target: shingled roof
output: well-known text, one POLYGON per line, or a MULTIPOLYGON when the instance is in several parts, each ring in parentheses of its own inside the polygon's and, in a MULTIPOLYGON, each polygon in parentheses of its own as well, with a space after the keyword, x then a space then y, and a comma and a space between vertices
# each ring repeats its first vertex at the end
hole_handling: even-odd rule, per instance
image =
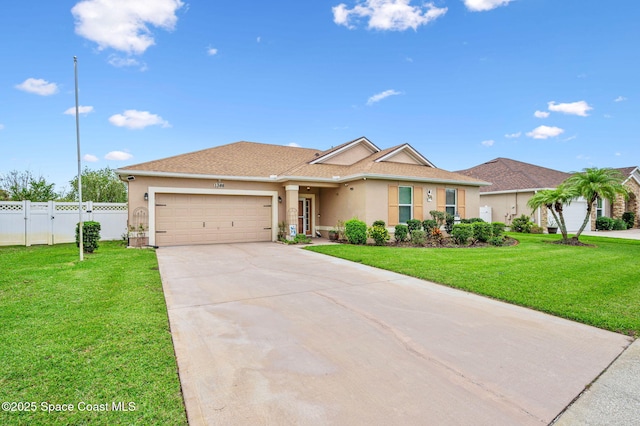
POLYGON ((252 179, 276 179, 280 180, 312 178, 316 180, 339 181, 360 177, 401 178, 461 183, 476 186, 488 184, 472 177, 443 170, 429 165, 411 164, 388 161, 376 161, 404 147, 413 150, 410 146, 405 144, 382 150, 378 150, 370 155, 350 165, 315 163, 313 161, 359 140, 355 140, 325 151, 313 149, 274 145, 243 141, 120 168, 117 172, 121 174, 157 174, 187 177, 191 175, 206 176, 223 176, 252 179))
POLYGON ((530 190, 548 188, 555 188, 566 179, 571 176, 571 174, 556 170, 538 166, 528 163, 500 157, 469 169, 457 171, 457 173, 472 177, 492 183, 492 185, 480 188, 480 192, 490 192, 511 191, 530 190))

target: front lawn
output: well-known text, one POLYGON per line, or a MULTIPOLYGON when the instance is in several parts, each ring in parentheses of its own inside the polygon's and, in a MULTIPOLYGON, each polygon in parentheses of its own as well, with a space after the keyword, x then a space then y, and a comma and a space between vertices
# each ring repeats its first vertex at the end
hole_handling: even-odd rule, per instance
POLYGON ((559 239, 559 235, 508 234, 521 242, 517 246, 508 247, 438 249, 381 247, 345 245, 310 246, 310 250, 393 271, 528 307, 605 329, 637 336, 640 332, 640 241, 597 237, 580 237, 582 241, 595 247, 552 245, 550 241, 559 239))
POLYGON ((133 424, 186 424, 186 417, 155 253, 151 250, 127 249, 114 242, 102 242, 95 254, 85 255, 85 262, 78 262, 78 249, 72 244, 50 246, 0 247, 0 401, 4 404, 0 415, 0 424, 94 424, 98 425, 133 424))

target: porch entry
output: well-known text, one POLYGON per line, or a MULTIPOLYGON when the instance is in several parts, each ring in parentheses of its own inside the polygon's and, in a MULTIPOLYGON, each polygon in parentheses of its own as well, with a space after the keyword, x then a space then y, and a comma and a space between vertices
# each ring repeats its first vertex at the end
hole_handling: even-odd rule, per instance
POLYGON ((298 203, 298 227, 297 225, 298 233, 304 234, 308 236, 312 236, 311 224, 312 198, 299 198, 298 203))

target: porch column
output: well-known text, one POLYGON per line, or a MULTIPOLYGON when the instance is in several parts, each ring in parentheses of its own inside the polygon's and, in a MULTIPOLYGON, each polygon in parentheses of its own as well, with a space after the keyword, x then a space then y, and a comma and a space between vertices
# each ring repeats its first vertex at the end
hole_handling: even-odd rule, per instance
POLYGON ((287 225, 286 230, 287 239, 293 239, 290 234, 290 231, 292 224, 296 229, 295 233, 300 232, 297 228, 298 224, 298 207, 299 189, 299 185, 285 185, 286 195, 286 200, 285 204, 286 212, 285 211, 287 225))

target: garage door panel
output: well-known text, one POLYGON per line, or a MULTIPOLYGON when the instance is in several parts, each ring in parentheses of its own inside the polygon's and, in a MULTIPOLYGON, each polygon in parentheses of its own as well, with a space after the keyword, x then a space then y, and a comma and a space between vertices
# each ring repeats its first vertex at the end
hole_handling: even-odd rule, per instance
POLYGON ((160 246, 238 242, 271 241, 272 237, 271 222, 271 197, 265 196, 178 194, 156 194, 156 231, 156 245, 160 246))

